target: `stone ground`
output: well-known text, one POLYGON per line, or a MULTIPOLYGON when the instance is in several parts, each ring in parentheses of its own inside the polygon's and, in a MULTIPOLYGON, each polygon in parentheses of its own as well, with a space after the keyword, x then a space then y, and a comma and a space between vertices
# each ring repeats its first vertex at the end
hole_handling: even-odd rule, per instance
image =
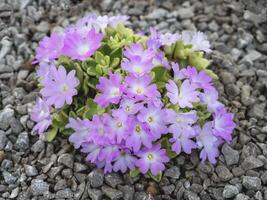
POLYGON ((198 200, 221 199, 227 198, 237 200, 260 199, 267 199, 267 112, 266 108, 267 88, 267 28, 266 1, 242 0, 237 1, 225 0, 190 0, 186 1, 178 0, 131 0, 76 1, 66 0, 0 0, 0 126, 0 200, 5 199, 91 199, 95 200, 106 199, 130 199, 143 200, 163 199, 167 200, 178 199, 198 200), (161 31, 200 30, 207 34, 213 46, 214 51, 210 56, 213 61, 212 68, 219 74, 220 79, 216 84, 221 94, 221 99, 236 115, 235 120, 237 124, 232 144, 224 144, 217 164, 213 166, 207 163, 200 163, 197 152, 190 156, 182 154, 169 164, 161 182, 157 183, 142 176, 132 178, 127 174, 112 173, 106 175, 89 164, 84 164, 84 156, 72 148, 64 138, 59 138, 51 143, 46 143, 31 134, 32 123, 29 119, 28 111, 37 95, 36 84, 36 76, 29 62, 32 58, 38 41, 52 30, 60 29, 72 22, 85 13, 90 11, 94 11, 101 14, 125 14, 131 16, 132 26, 136 31, 147 31, 149 26, 154 26, 161 31))

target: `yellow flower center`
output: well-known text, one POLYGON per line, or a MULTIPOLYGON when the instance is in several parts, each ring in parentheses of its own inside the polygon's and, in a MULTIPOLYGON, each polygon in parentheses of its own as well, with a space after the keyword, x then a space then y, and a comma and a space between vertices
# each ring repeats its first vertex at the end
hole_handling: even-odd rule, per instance
POLYGON ((147 157, 149 160, 153 160, 154 158, 153 154, 149 153, 147 156, 147 157))
POLYGON ((141 128, 138 124, 135 129, 137 133, 140 133, 141 132, 141 128))
POLYGON ((67 92, 69 90, 68 86, 64 85, 63 88, 63 92, 67 92))
POLYGON ((139 89, 136 90, 137 95, 138 94, 142 94, 143 92, 143 90, 139 88, 139 89))
POLYGON ((118 122, 117 125, 118 128, 121 128, 122 127, 122 123, 120 122, 118 122))
POLYGON ((130 108, 130 106, 126 106, 126 108, 125 108, 128 113, 131 109, 130 108))
POLYGON ((153 118, 150 116, 149 118, 148 116, 148 121, 149 123, 153 122, 153 118))

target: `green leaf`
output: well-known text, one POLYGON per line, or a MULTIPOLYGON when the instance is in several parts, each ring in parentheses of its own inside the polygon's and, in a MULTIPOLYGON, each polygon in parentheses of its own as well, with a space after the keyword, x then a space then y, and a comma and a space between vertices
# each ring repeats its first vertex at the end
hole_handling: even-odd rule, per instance
POLYGON ((210 63, 210 61, 205 58, 203 58, 203 52, 194 52, 190 54, 189 57, 189 64, 192 66, 196 67, 199 71, 206 68, 210 63))
POLYGON ((115 49, 111 52, 110 57, 111 61, 112 60, 115 58, 120 58, 121 60, 122 56, 122 48, 118 48, 116 49, 115 49))
POLYGON ((101 61, 105 59, 105 57, 100 51, 96 51, 95 56, 95 60, 98 64, 102 64, 103 61, 101 61))
POLYGON ((83 117, 87 119, 91 119, 93 116, 94 115, 98 113, 98 108, 97 103, 96 103, 92 100, 94 99, 88 98, 86 104, 86 110, 83 115, 83 117))
POLYGON ((88 84, 89 80, 89 76, 85 74, 85 77, 83 81, 82 87, 84 95, 87 95, 89 91, 89 85, 88 84))
POLYGON ((76 118, 77 116, 75 112, 74 111, 70 111, 69 113, 69 117, 72 118, 76 118))
POLYGON ((116 58, 113 59, 110 65, 110 68, 114 68, 118 66, 120 63, 120 59, 116 57, 116 58))
POLYGON ((140 173, 139 167, 138 169, 137 167, 134 171, 130 171, 130 176, 133 178, 139 175, 140 173))
POLYGON ((48 142, 50 142, 56 137, 58 130, 57 128, 53 128, 51 129, 50 129, 46 135, 46 138, 48 142))
POLYGON ((159 182, 161 181, 162 177, 162 172, 159 172, 158 175, 154 176, 155 175, 151 175, 153 174, 149 171, 148 173, 149 177, 153 179, 154 181, 159 182))
POLYGON ((167 149, 166 152, 169 158, 172 159, 176 157, 177 156, 176 152, 172 151, 169 149, 167 149))
POLYGON ((170 75, 168 73, 167 69, 161 66, 157 66, 159 67, 154 67, 152 70, 152 71, 154 75, 153 81, 157 83, 158 82, 165 82, 169 80, 170 79, 170 75))
POLYGON ((74 67, 76 71, 76 75, 80 82, 81 84, 83 81, 83 79, 84 73, 81 67, 78 63, 74 63, 74 67))
POLYGON ((70 136, 73 132, 73 130, 69 128, 67 129, 65 129, 61 131, 62 134, 66 136, 70 136))
POLYGON ((69 119, 67 114, 62 110, 57 113, 53 114, 53 116, 52 123, 53 127, 60 128, 66 127, 64 126, 68 123, 69 119))
POLYGON ((95 69, 97 74, 100 76, 101 76, 103 72, 102 69, 101 65, 98 64, 95 69))
POLYGON ((217 74, 215 74, 212 70, 206 69, 205 68, 205 72, 214 79, 217 80, 218 80, 218 78, 217 74))

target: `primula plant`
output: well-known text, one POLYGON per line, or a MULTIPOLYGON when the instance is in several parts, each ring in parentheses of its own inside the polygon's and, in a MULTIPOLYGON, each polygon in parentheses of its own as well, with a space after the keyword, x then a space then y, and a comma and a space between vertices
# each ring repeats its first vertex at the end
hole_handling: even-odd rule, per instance
POLYGON ((207 69, 210 61, 204 58, 205 53, 211 52, 210 44, 202 32, 193 33, 185 32, 173 34, 169 33, 162 34, 151 28, 149 37, 143 34, 136 34, 130 29, 125 27, 128 17, 124 16, 111 17, 90 15, 81 19, 74 25, 67 27, 63 33, 53 33, 41 41, 37 50, 35 61, 38 65, 37 74, 39 78, 40 95, 32 111, 31 118, 36 124, 32 130, 49 141, 53 140, 58 133, 69 137, 69 141, 74 147, 87 155, 86 160, 95 164, 105 172, 120 171, 124 173, 128 170, 133 176, 139 173, 147 174, 158 181, 167 164, 173 158, 181 153, 191 154, 193 149, 199 149, 202 161, 207 160, 214 164, 219 154, 218 149, 222 143, 231 141, 234 127, 233 116, 218 99, 218 93, 213 84, 212 79, 217 77, 212 71, 207 69))

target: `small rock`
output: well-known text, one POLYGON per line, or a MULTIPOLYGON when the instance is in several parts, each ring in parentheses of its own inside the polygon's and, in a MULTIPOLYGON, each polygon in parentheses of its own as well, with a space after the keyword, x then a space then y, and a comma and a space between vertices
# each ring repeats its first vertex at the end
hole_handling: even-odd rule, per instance
POLYGON ((93 200, 102 200, 102 198, 103 194, 101 190, 88 188, 88 193, 89 197, 93 200))
POLYGON ((95 188, 99 187, 103 185, 104 178, 104 174, 103 174, 102 170, 96 169, 94 170, 90 173, 89 173, 88 177, 90 185, 94 188, 95 188))
POLYGON ((73 193, 71 189, 70 188, 66 188, 66 189, 61 190, 56 193, 56 197, 58 198, 62 198, 60 199, 64 198, 71 199, 73 197, 73 193))
POLYGON ((170 195, 171 195, 174 190, 175 190, 175 186, 173 185, 169 185, 167 186, 163 186, 162 189, 163 190, 165 194, 170 195))
POLYGON ((238 163, 239 159, 239 152, 233 149, 226 143, 225 143, 222 148, 222 152, 225 158, 226 163, 228 166, 233 165, 238 163))
POLYGON ((226 94, 228 95, 230 99, 232 99, 239 95, 240 94, 240 90, 238 86, 234 84, 228 84, 225 86, 226 90, 226 94))
POLYGON ((261 175, 261 179, 264 185, 265 184, 266 186, 267 182, 267 171, 266 171, 261 175))
POLYGON ((38 175, 38 172, 36 168, 32 166, 28 165, 24 165, 24 167, 26 175, 30 177, 38 175))
POLYGON ((61 190, 67 187, 67 183, 65 179, 59 179, 61 180, 57 181, 54 187, 54 190, 57 191, 61 190))
POLYGON ((19 192, 19 188, 18 187, 14 189, 13 189, 9 197, 9 198, 13 199, 17 197, 19 192))
POLYGON ((200 200, 200 197, 195 193, 191 191, 186 191, 185 194, 185 198, 186 196, 188 200, 200 200))
POLYGON ((11 184, 16 183, 14 182, 18 179, 15 177, 10 173, 6 171, 4 171, 2 172, 4 180, 7 184, 11 184))
POLYGON ((194 17, 194 9, 193 7, 189 7, 187 8, 182 8, 178 9, 178 16, 182 19, 186 19, 194 17))
POLYGON ((38 140, 32 145, 31 150, 32 151, 35 153, 41 152, 45 147, 45 145, 44 141, 40 140, 38 140))
POLYGON ((248 196, 244 194, 241 193, 237 195, 234 200, 249 200, 250 199, 249 196, 248 196))
POLYGON ((181 175, 180 168, 176 166, 174 166, 170 168, 165 171, 165 176, 168 177, 175 179, 179 179, 180 175, 181 175))
POLYGON ((73 164, 74 162, 73 155, 71 154, 65 153, 61 155, 58 157, 58 162, 66 166, 67 166, 67 167, 72 169, 73 168, 73 164))
POLYGON ((76 172, 80 172, 84 171, 88 169, 88 166, 84 164, 75 162, 74 165, 74 171, 76 172))
POLYGON ((121 184, 123 184, 123 181, 119 175, 120 174, 115 173, 112 173, 105 175, 105 182, 110 186, 114 188, 118 185, 121 184))
POLYGON ((15 146, 14 144, 15 149, 22 151, 24 151, 28 149, 29 147, 29 139, 28 134, 27 132, 23 132, 20 134, 19 135, 15 144, 15 146))
POLYGON ((249 111, 248 114, 249 117, 253 117, 257 118, 262 119, 264 118, 265 114, 264 115, 265 104, 253 104, 253 105, 249 111))
POLYGON ((244 176, 242 182, 243 185, 246 189, 251 190, 260 190, 261 188, 261 181, 258 177, 244 176))
POLYGON ((134 194, 134 188, 128 185, 123 186, 119 185, 118 188, 119 190, 123 192, 123 199, 126 200, 133 200, 134 194))
POLYGON ((33 179, 35 180, 32 180, 30 188, 31 188, 31 191, 32 195, 36 196, 40 195, 44 195, 42 194, 49 191, 49 186, 45 181, 37 179, 33 179))
POLYGON ((257 191, 255 195, 255 199, 258 200, 263 200, 263 197, 261 192, 259 191, 257 191))
POLYGON ((223 193, 223 197, 226 198, 231 198, 238 194, 239 192, 238 188, 236 186, 230 185, 226 185, 224 188, 223 193))
POLYGON ((102 186, 102 188, 101 188, 104 194, 112 200, 118 200, 123 197, 123 193, 120 191, 107 186, 102 186))
POLYGON ((145 17, 148 19, 161 19, 165 17, 167 15, 168 11, 162 8, 156 8, 158 9, 154 9, 150 14, 145 17))
POLYGON ((220 165, 216 167, 216 172, 221 180, 223 181, 227 181, 231 179, 232 177, 233 179, 233 176, 231 172, 230 173, 229 169, 222 165, 220 165))
POLYGON ((14 110, 9 107, 5 107, 1 112, 0 110, 0 129, 5 130, 7 130, 9 128, 10 124, 11 121, 14 116, 14 110))
POLYGON ((235 83, 236 81, 236 80, 235 76, 231 73, 224 71, 220 74, 221 78, 221 79, 224 84, 235 83))
POLYGON ((262 77, 267 77, 267 71, 266 70, 262 70, 260 69, 256 71, 257 76, 262 77))
POLYGON ((3 150, 6 144, 7 140, 7 138, 5 132, 0 130, 0 150, 3 150))
POLYGON ((43 20, 40 24, 35 27, 38 32, 47 33, 50 29, 50 24, 48 22, 44 21, 43 20))
POLYGON ((241 165, 243 169, 247 171, 248 170, 249 170, 253 169, 258 168, 264 165, 264 163, 260 160, 252 156, 249 156, 245 158, 245 159, 241 165))

